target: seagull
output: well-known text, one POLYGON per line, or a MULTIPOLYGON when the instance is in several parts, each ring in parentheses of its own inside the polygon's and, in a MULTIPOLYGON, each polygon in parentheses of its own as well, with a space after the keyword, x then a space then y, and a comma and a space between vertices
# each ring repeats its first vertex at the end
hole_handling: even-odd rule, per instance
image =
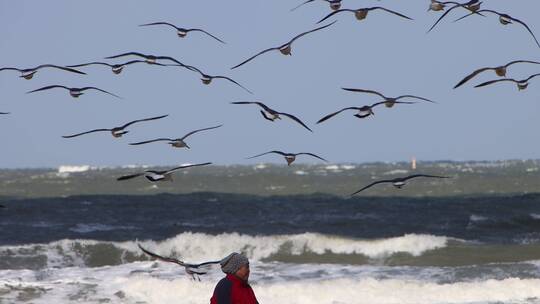
POLYGON ((190 32, 194 31, 201 32, 207 35, 224 44, 226 43, 222 40, 202 29, 194 28, 184 28, 178 27, 170 23, 166 22, 152 22, 154 23, 150 23, 139 25, 140 26, 147 26, 160 25, 164 25, 172 27, 176 29, 177 30, 177 34, 180 38, 184 38, 190 32))
POLYGON ((49 64, 44 64, 33 68, 23 69, 16 68, 10 67, 6 67, 0 68, 0 71, 8 70, 12 70, 21 72, 21 76, 18 77, 20 77, 28 80, 32 79, 34 75, 39 69, 44 68, 54 68, 74 73, 87 75, 86 74, 86 73, 67 67, 60 66, 49 64))
POLYGON ((451 1, 447 1, 443 2, 435 0, 431 0, 430 7, 429 5, 428 11, 442 11, 445 9, 446 5, 450 4, 459 5, 459 3, 451 1))
POLYGON ((142 176, 146 177, 149 181, 153 182, 164 181, 172 181, 172 174, 176 171, 186 168, 198 166, 203 166, 212 164, 210 161, 205 163, 186 165, 180 166, 172 169, 163 171, 147 170, 143 172, 119 177, 117 180, 120 181, 126 180, 142 176))
MULTIPOLYGON (((318 124, 323 122, 346 110, 356 110, 360 111, 356 114, 354 116, 361 119, 366 118, 372 115, 375 115, 372 109, 376 106, 387 103, 387 101, 381 101, 383 102, 378 102, 371 105, 368 105, 360 107, 347 107, 340 110, 336 112, 330 114, 320 119, 317 123, 318 124)), ((416 102, 405 102, 395 101, 392 103, 403 104, 413 104, 416 102)))
POLYGON ((302 155, 306 155, 314 157, 321 160, 325 162, 329 162, 327 160, 316 155, 312 153, 303 152, 299 153, 287 153, 279 151, 273 150, 275 151, 271 151, 260 154, 250 157, 246 158, 249 159, 256 158, 264 155, 271 154, 278 154, 284 156, 285 159, 289 167, 294 161, 295 161, 297 156, 302 155))
POLYGON ((27 94, 30 93, 47 90, 55 88, 62 88, 68 90, 70 95, 75 98, 77 98, 85 93, 84 92, 84 91, 92 89, 92 90, 96 90, 113 96, 118 98, 122 98, 121 97, 96 87, 71 88, 61 85, 49 85, 51 86, 46 86, 38 89, 27 92, 27 94))
MULTIPOLYGON (((329 3, 330 8, 335 11, 336 10, 340 9, 342 2, 342 0, 322 0, 324 1, 328 3, 329 3)), ((293 11, 306 4, 314 2, 316 0, 308 0, 302 3, 290 10, 291 11, 293 11)))
POLYGON ((219 125, 217 126, 211 127, 195 130, 188 133, 182 137, 173 139, 171 138, 161 138, 150 140, 139 142, 134 143, 130 143, 130 145, 139 145, 156 142, 161 141, 168 141, 168 145, 169 143, 172 147, 181 148, 185 147, 189 149, 190 149, 189 145, 184 141, 186 138, 196 133, 207 130, 215 129, 220 127, 223 125, 219 125))
POLYGON ((538 76, 540 76, 540 73, 536 74, 534 74, 529 77, 525 79, 519 80, 517 80, 509 78, 494 80, 485 82, 475 86, 475 88, 487 86, 495 83, 502 82, 512 82, 516 83, 518 90, 524 90, 528 87, 529 83, 530 80, 538 76))
POLYGON ((256 57, 265 53, 275 50, 279 50, 280 53, 284 55, 292 55, 292 43, 298 39, 308 34, 321 30, 330 26, 334 24, 337 21, 335 21, 331 23, 300 34, 291 39, 290 41, 277 47, 274 47, 266 49, 256 54, 237 65, 232 67, 231 69, 234 69, 250 61, 256 57))
MULTIPOLYGON (((102 65, 107 66, 111 68, 113 73, 116 74, 120 74, 123 70, 125 66, 130 65, 136 63, 144 63, 147 61, 137 60, 133 60, 125 63, 119 64, 111 64, 103 62, 91 62, 83 64, 73 65, 67 67, 82 67, 92 65, 102 65)), ((157 65, 164 66, 163 64, 155 63, 153 64, 157 65)))
POLYGON ((201 79, 202 83, 207 85, 211 83, 213 79, 224 79, 229 81, 235 84, 251 94, 253 94, 250 90, 240 84, 234 80, 228 77, 219 75, 215 76, 203 73, 201 70, 193 66, 185 65, 180 65, 174 64, 172 65, 167 65, 170 66, 180 66, 199 73, 201 75, 201 79))
POLYGON ((493 10, 486 9, 482 9, 457 19, 457 20, 454 21, 456 22, 465 18, 472 15, 472 14, 484 12, 485 13, 491 13, 499 16, 499 22, 503 25, 513 24, 513 22, 516 22, 522 25, 531 35, 535 41, 538 47, 540 47, 540 43, 539 42, 532 31, 526 23, 509 15, 504 13, 500 13, 493 10))
POLYGON ((164 115, 155 117, 136 120, 130 122, 123 125, 123 126, 111 128, 112 129, 96 129, 72 135, 64 136, 61 137, 66 138, 72 138, 91 133, 98 132, 102 132, 106 131, 111 132, 112 136, 116 138, 120 138, 121 137, 129 132, 129 131, 124 130, 128 127, 133 124, 141 122, 161 119, 166 117, 169 115, 164 115))
POLYGON ((413 98, 434 103, 436 103, 434 101, 421 97, 413 95, 403 95, 396 97, 388 97, 378 92, 371 90, 360 89, 350 88, 342 88, 342 89, 347 91, 365 93, 378 95, 384 99, 385 106, 389 108, 393 107, 397 102, 399 99, 406 98, 413 98))
POLYGON ((168 60, 177 63, 178 65, 185 66, 185 65, 176 59, 172 57, 168 56, 163 56, 149 55, 136 52, 129 52, 125 53, 113 56, 106 57, 105 59, 113 59, 121 57, 133 55, 131 56, 137 56, 145 59, 145 62, 149 64, 154 64, 159 60, 168 60))
POLYGON ((238 104, 242 105, 247 104, 254 104, 260 106, 263 110, 260 111, 260 112, 264 118, 270 121, 274 121, 277 119, 281 119, 281 115, 289 118, 295 121, 300 124, 305 128, 310 131, 313 132, 308 126, 303 123, 300 119, 293 115, 287 113, 281 112, 276 111, 270 108, 261 102, 254 102, 242 101, 240 102, 233 102, 230 104, 238 104))
POLYGON ((403 177, 386 180, 382 180, 376 181, 370 184, 351 194, 351 196, 353 196, 358 193, 363 191, 377 184, 384 183, 392 183, 393 186, 399 189, 400 189, 405 185, 407 180, 419 177, 436 178, 449 178, 451 177, 443 176, 432 175, 420 174, 416 174, 405 177, 403 177))
POLYGON ((540 62, 525 60, 515 60, 517 61, 512 61, 504 65, 495 67, 486 67, 478 69, 473 72, 460 81, 459 83, 455 85, 454 89, 458 88, 459 87, 479 74, 485 71, 492 70, 496 73, 496 75, 501 77, 505 77, 507 72, 507 68, 513 64, 522 63, 540 64, 540 62))
POLYGON ((186 274, 190 275, 193 280, 195 280, 196 275, 199 282, 200 280, 200 275, 207 274, 208 270, 206 268, 213 264, 219 264, 221 261, 214 261, 206 262, 198 264, 189 264, 175 258, 169 257, 164 257, 157 254, 149 251, 138 244, 138 247, 146 254, 158 260, 177 264, 184 267, 186 274), (199 268, 204 268, 200 271, 199 268), (196 269, 197 271, 193 270, 196 269))
POLYGON ((340 9, 333 12, 329 14, 319 21, 316 23, 318 24, 322 22, 336 14, 343 12, 351 12, 355 14, 356 19, 360 21, 366 18, 369 12, 370 11, 379 9, 390 13, 409 20, 413 20, 413 19, 397 12, 381 7, 368 7, 370 8, 348 9, 340 9))
POLYGON ((438 23, 449 13, 456 8, 461 7, 462 7, 470 11, 471 13, 476 14, 483 16, 479 11, 481 6, 482 2, 478 0, 472 0, 465 3, 458 3, 453 6, 442 14, 437 21, 433 24, 431 28, 427 31, 428 33, 433 30, 438 23))

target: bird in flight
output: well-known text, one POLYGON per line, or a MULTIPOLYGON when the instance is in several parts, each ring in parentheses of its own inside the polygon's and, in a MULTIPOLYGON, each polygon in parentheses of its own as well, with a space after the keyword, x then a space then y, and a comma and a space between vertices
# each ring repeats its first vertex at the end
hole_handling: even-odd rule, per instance
POLYGON ((202 29, 196 28, 187 28, 177 27, 176 25, 166 22, 152 22, 154 23, 150 23, 139 25, 140 26, 148 26, 163 25, 171 27, 176 29, 178 37, 182 38, 186 37, 189 32, 201 32, 224 44, 225 44, 225 42, 217 37, 202 29))
POLYGON ((216 76, 207 74, 203 72, 199 69, 193 66, 187 65, 180 65, 175 64, 167 66, 178 66, 183 67, 195 72, 199 73, 201 76, 201 80, 203 84, 208 85, 212 82, 213 79, 224 79, 229 81, 230 82, 235 84, 246 91, 251 94, 253 94, 250 90, 243 86, 239 83, 229 77, 217 75, 216 76))
POLYGON ((286 153, 281 151, 273 150, 275 151, 271 151, 260 154, 250 157, 246 159, 251 159, 259 157, 264 155, 271 154, 277 154, 282 155, 285 159, 289 167, 294 161, 295 161, 297 156, 303 155, 307 155, 321 160, 325 162, 329 162, 327 160, 315 154, 306 152, 296 153, 286 153))
POLYGON ((459 5, 459 3, 458 2, 450 1, 445 1, 443 2, 435 0, 431 0, 430 7, 429 5, 428 11, 443 11, 449 3, 450 4, 459 5))
POLYGON ((505 77, 507 73, 507 68, 512 65, 519 63, 523 63, 540 64, 540 62, 525 60, 515 60, 517 61, 512 61, 504 65, 495 67, 484 67, 476 70, 462 79, 459 83, 454 86, 454 90, 455 89, 461 86, 479 74, 489 70, 493 70, 496 74, 496 75, 501 77, 505 77))
POLYGON ((128 52, 121 54, 107 57, 104 59, 113 59, 128 56, 136 56, 142 58, 144 58, 146 63, 150 64, 154 64, 159 60, 168 60, 182 66, 186 66, 183 63, 172 57, 168 56, 160 56, 144 54, 136 52, 128 52))
POLYGON ((476 13, 489 13, 494 14, 499 16, 499 22, 503 25, 513 24, 515 22, 521 24, 529 33, 533 38, 536 43, 537 46, 540 47, 540 43, 539 42, 530 28, 526 23, 505 13, 500 13, 496 11, 487 9, 482 9, 470 14, 468 14, 462 17, 455 20, 455 22, 459 21, 476 13))
POLYGON ((370 184, 351 194, 351 196, 353 196, 375 185, 383 183, 390 183, 395 187, 399 189, 401 189, 404 185, 405 187, 406 182, 411 179, 420 177, 433 178, 440 178, 438 179, 446 178, 450 178, 446 176, 429 175, 423 174, 415 174, 410 176, 395 178, 394 179, 382 180, 376 181, 370 184))
MULTIPOLYGON (((119 64, 111 64, 103 62, 92 62, 81 64, 67 66, 70 67, 82 67, 92 65, 102 65, 110 67, 113 73, 116 74, 120 74, 127 65, 130 65, 136 63, 144 63, 147 61, 137 60, 133 60, 125 63, 119 64)), ((161 64, 157 63, 153 63, 156 65, 164 66, 165 65, 161 64)))
POLYGON ((39 69, 46 68, 53 68, 62 70, 74 73, 87 75, 85 73, 72 68, 49 64, 44 64, 33 68, 21 69, 20 68, 6 67, 0 68, 0 71, 7 71, 11 70, 20 72, 22 74, 19 77, 29 80, 32 79, 39 69))
POLYGON ((540 76, 540 73, 536 74, 534 74, 525 79, 519 80, 508 78, 501 79, 488 81, 477 85, 476 84, 475 88, 482 87, 501 82, 514 82, 517 86, 518 90, 524 90, 528 87, 529 83, 530 80, 538 76, 540 76))
POLYGON ((122 176, 116 179, 119 181, 121 181, 143 176, 152 182, 165 181, 172 181, 172 174, 177 171, 182 169, 199 166, 204 166, 212 164, 210 161, 205 163, 184 165, 174 168, 167 170, 162 171, 152 170, 146 170, 146 171, 130 175, 122 176))
POLYGON ((114 94, 96 87, 92 87, 72 88, 61 85, 49 85, 51 86, 46 86, 38 89, 27 92, 27 94, 30 93, 47 90, 55 88, 61 88, 69 91, 69 93, 72 97, 77 98, 85 93, 84 92, 84 91, 89 90, 95 90, 108 94, 117 98, 122 98, 119 96, 114 94))
MULTIPOLYGON (((340 9, 342 4, 342 0, 322 0, 328 3, 331 9, 335 11, 336 10, 340 9)), ((302 3, 290 10, 291 11, 293 11, 304 5, 310 3, 312 3, 316 0, 308 0, 302 3)))
POLYGON ((457 3, 449 9, 443 13, 427 32, 431 32, 442 19, 446 16, 453 10, 459 7, 466 9, 472 13, 484 16, 479 12, 482 2, 478 0, 472 0, 465 3, 457 3))
POLYGON ((341 88, 346 91, 365 93, 377 95, 383 98, 385 106, 389 108, 393 107, 397 102, 399 99, 406 98, 412 98, 421 100, 433 103, 435 103, 435 102, 429 99, 413 95, 403 95, 396 97, 388 97, 384 95, 383 94, 373 90, 369 90, 353 88, 341 88))
POLYGON ((287 113, 281 112, 279 112, 270 108, 261 102, 256 102, 242 101, 240 102, 233 102, 230 104, 244 105, 253 104, 257 105, 263 109, 260 112, 264 118, 268 120, 273 122, 277 119, 281 119, 281 115, 289 118, 293 120, 304 127, 305 128, 310 131, 314 132, 298 118, 295 116, 287 113))
POLYGON ((211 261, 198 264, 194 264, 186 263, 178 259, 170 257, 164 257, 150 251, 144 248, 138 243, 138 247, 146 254, 158 260, 177 264, 182 267, 184 267, 186 274, 190 275, 193 280, 197 277, 198 281, 200 281, 200 276, 208 273, 208 269, 211 265, 220 263, 220 261, 211 261))
POLYGON ((71 135, 63 136, 61 137, 66 138, 72 138, 87 134, 98 132, 111 132, 112 136, 116 138, 119 138, 128 133, 130 131, 124 130, 128 127, 132 125, 140 122, 156 120, 164 118, 168 116, 169 115, 164 115, 155 117, 148 118, 135 120, 127 123, 119 127, 109 128, 96 129, 84 132, 71 135))
MULTIPOLYGON (((373 108, 379 105, 385 104, 388 102, 386 101, 382 101, 373 104, 360 107, 347 107, 340 110, 327 115, 319 120, 317 124, 321 123, 337 115, 344 111, 349 110, 356 110, 359 112, 353 116, 361 119, 366 118, 372 115, 375 115, 374 111, 373 113, 373 108)), ((392 103, 397 104, 413 104, 416 102, 405 102, 395 101, 392 103)))
POLYGON ((174 138, 161 138, 150 140, 140 142, 130 143, 130 145, 141 145, 156 142, 163 141, 167 141, 172 147, 181 148, 185 147, 186 148, 190 149, 189 145, 185 142, 185 139, 190 136, 196 133, 207 130, 215 129, 220 127, 223 125, 219 125, 217 126, 211 127, 195 130, 188 133, 182 137, 173 139, 174 138))
POLYGON ((260 55, 271 51, 278 50, 281 54, 286 55, 292 55, 292 43, 298 39, 308 34, 321 30, 330 26, 334 24, 337 21, 335 21, 331 23, 314 29, 300 34, 296 36, 286 43, 279 46, 266 49, 256 54, 240 63, 232 67, 231 69, 234 69, 243 65, 248 62, 249 62, 260 55))
POLYGON ((318 24, 335 15, 344 12, 351 12, 355 14, 356 19, 360 21, 366 19, 367 16, 370 11, 375 10, 381 10, 409 20, 413 20, 413 19, 409 17, 395 11, 387 9, 383 7, 368 7, 370 8, 348 9, 342 9, 336 10, 323 18, 319 21, 316 23, 318 24))

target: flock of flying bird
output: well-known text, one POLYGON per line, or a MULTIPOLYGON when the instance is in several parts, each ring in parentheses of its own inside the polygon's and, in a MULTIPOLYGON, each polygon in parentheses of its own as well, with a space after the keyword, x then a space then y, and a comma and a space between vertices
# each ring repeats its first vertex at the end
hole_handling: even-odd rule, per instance
MULTIPOLYGON (((120 74, 125 67, 134 64, 144 64, 166 67, 178 67, 199 74, 203 83, 209 85, 214 79, 222 79, 231 82, 251 94, 251 91, 230 77, 219 75, 210 75, 195 67, 184 63, 170 56, 162 56, 132 52, 128 52, 104 58, 115 59, 127 57, 139 57, 123 63, 112 63, 97 61, 80 64, 64 66, 45 64, 30 68, 2 67, 0 71, 17 71, 21 73, 20 77, 29 80, 41 69, 57 69, 67 72, 78 74, 87 74, 77 69, 93 65, 109 66, 114 74, 120 74)), ((524 27, 530 34, 539 48, 540 44, 533 33, 526 23, 512 16, 489 9, 481 9, 483 2, 479 0, 473 0, 462 3, 451 1, 430 0, 428 11, 445 11, 427 32, 432 31, 450 12, 460 9, 468 13, 453 22, 457 22, 473 15, 484 17, 488 14, 497 15, 501 24, 505 25, 517 23, 524 27)), ((356 111, 355 117, 363 119, 374 115, 374 108, 383 105, 389 109, 397 105, 408 105, 423 101, 433 103, 435 101, 419 96, 407 94, 395 97, 390 97, 373 90, 357 88, 341 88, 346 91, 380 96, 380 101, 368 105, 345 107, 323 117, 315 123, 322 123, 345 111, 351 110, 356 111), (416 101, 402 101, 402 99, 411 99, 416 101)), ((342 8, 342 0, 306 0, 290 10, 296 10, 303 6, 317 2, 328 2, 331 12, 318 21, 317 24, 346 13, 352 13, 359 22, 366 19, 369 13, 377 11, 388 13, 406 20, 414 20, 401 13, 379 6, 354 9, 342 8)), ((265 49, 235 65, 230 69, 236 69, 250 62, 263 54, 273 51, 278 51, 284 55, 292 55, 292 44, 299 39, 316 32, 327 29, 338 21, 334 21, 327 24, 299 34, 283 44, 265 49)), ((264 119, 274 122, 284 117, 290 119, 309 131, 313 132, 311 128, 295 115, 276 110, 259 101, 238 101, 231 104, 238 105, 254 105, 259 107, 260 112, 264 119)), ((120 126, 109 128, 100 128, 64 136, 67 139, 98 132, 110 132, 114 138, 118 138, 130 132, 126 129, 134 124, 162 119, 169 115, 159 116, 134 120, 120 126)), ((167 180, 171 180, 174 172, 181 169, 197 166, 204 166, 212 163, 204 163, 181 166, 164 171, 148 170, 134 174, 118 177, 120 181, 142 176, 153 182, 167 180)), ((506 77, 507 69, 514 64, 532 64, 539 65, 540 62, 528 60, 515 60, 504 65, 477 69, 457 83, 454 88, 458 88, 473 79, 481 73, 492 70, 498 77, 506 77)), ((153 22, 139 25, 143 27, 156 27, 161 26, 174 29, 179 37, 183 38, 192 33, 200 33, 220 43, 227 43, 204 29, 196 28, 183 28, 167 22, 153 22)), ((116 98, 121 97, 103 89, 91 86, 83 87, 68 87, 63 85, 55 84, 28 91, 34 93, 55 89, 66 89, 72 97, 77 98, 91 90, 107 94, 116 98)), ((136 142, 129 144, 134 146, 158 142, 165 142, 175 148, 190 148, 186 142, 186 138, 196 133, 218 128, 223 125, 209 127, 195 130, 179 138, 159 138, 136 142)), ((416 174, 404 177, 388 180, 379 180, 351 194, 356 194, 380 183, 390 183, 399 189, 410 179, 419 177, 438 178, 448 178, 443 176, 416 174)), ((520 91, 526 89, 531 79, 540 76, 539 72, 523 79, 502 78, 484 82, 474 87, 482 87, 503 82, 514 82, 520 91)), ((291 153, 274 150, 249 157, 249 159, 271 154, 276 154, 284 157, 288 165, 292 164, 299 155, 309 156, 327 162, 324 158, 310 152, 291 153)), ((0 112, 0 116, 10 114, 9 112, 0 112)))
MULTIPOLYGON (((144 64, 166 67, 178 67, 199 74, 203 83, 208 85, 215 79, 226 80, 251 93, 246 87, 226 76, 207 74, 193 66, 185 64, 172 57, 144 54, 137 52, 129 52, 104 58, 113 59, 135 56, 139 58, 122 63, 112 63, 98 61, 66 66, 46 64, 24 69, 9 67, 0 68, 0 71, 17 71, 21 73, 20 77, 29 80, 41 69, 57 69, 76 74, 87 74, 77 69, 93 65, 109 66, 114 74, 120 74, 125 67, 134 64, 144 64)), ((512 16, 489 9, 481 9, 483 2, 478 0, 463 2, 430 0, 428 11, 445 11, 427 32, 432 31, 449 13, 459 8, 468 13, 453 22, 457 22, 473 15, 484 17, 489 14, 498 16, 499 22, 503 25, 518 23, 526 29, 540 48, 540 44, 526 23, 512 16)), ((346 91, 380 96, 380 101, 369 105, 347 107, 322 117, 316 124, 322 123, 345 111, 353 110, 357 112, 354 116, 362 120, 374 115, 374 108, 383 105, 389 109, 397 105, 413 104, 421 101, 435 103, 433 100, 413 95, 405 95, 390 97, 374 90, 355 88, 341 88, 346 91), (401 101, 403 98, 417 101, 401 101)), ((305 5, 317 2, 327 2, 332 11, 316 23, 318 24, 344 13, 352 13, 358 21, 364 20, 370 12, 378 11, 385 12, 406 20, 414 20, 404 14, 379 6, 354 9, 342 8, 342 0, 306 0, 290 10, 293 11, 305 5)), ((327 24, 299 34, 283 44, 263 50, 248 58, 231 68, 236 69, 271 51, 278 51, 284 55, 292 55, 292 44, 299 39, 332 26, 337 20, 327 24)), ((314 131, 295 115, 273 109, 259 101, 237 101, 233 105, 257 105, 264 119, 273 122, 284 117, 290 119, 309 131, 314 131)), ((162 171, 149 170, 119 177, 117 180, 121 181, 143 176, 152 182, 171 180, 174 172, 185 168, 210 165, 210 162, 185 165, 162 171)), ((117 127, 95 129, 62 137, 68 139, 98 132, 110 132, 116 139, 130 132, 126 129, 135 124, 162 119, 169 115, 159 116, 134 120, 117 127)), ((186 273, 193 277, 205 274, 209 265, 218 264, 219 260, 198 264, 190 264, 173 258, 163 257, 147 250, 139 245, 140 249, 145 253, 160 260, 175 263, 185 268, 186 273)), ((493 70, 498 77, 506 77, 507 69, 514 64, 540 64, 540 62, 528 60, 516 60, 503 65, 477 69, 458 82, 454 88, 458 88, 482 73, 493 70)), ((159 142, 165 142, 175 148, 190 148, 185 139, 197 133, 218 128, 223 125, 217 125, 192 131, 179 138, 159 138, 130 143, 135 146, 159 142)), ((389 183, 398 188, 402 188, 408 180, 421 177, 439 179, 450 178, 445 176, 422 174, 414 174, 408 176, 375 181, 350 194, 355 195, 378 184, 389 183)), ((167 22, 155 22, 139 25, 142 27, 161 26, 173 28, 182 39, 191 33, 201 33, 224 45, 225 41, 202 29, 196 28, 183 28, 167 22)), ((27 92, 34 93, 54 89, 66 89, 72 97, 77 98, 91 89, 118 98, 122 97, 105 90, 91 86, 78 88, 55 84, 43 87, 27 92)), ((309 156, 326 162, 327 160, 313 153, 306 152, 291 153, 274 150, 249 157, 249 159, 274 154, 284 157, 288 165, 292 164, 298 156, 309 156)), ((480 83, 474 87, 482 87, 503 82, 514 82, 520 91, 526 89, 531 79, 540 76, 539 72, 523 79, 502 78, 480 83)), ((11 114, 7 112, 0 112, 1 115, 11 114)))

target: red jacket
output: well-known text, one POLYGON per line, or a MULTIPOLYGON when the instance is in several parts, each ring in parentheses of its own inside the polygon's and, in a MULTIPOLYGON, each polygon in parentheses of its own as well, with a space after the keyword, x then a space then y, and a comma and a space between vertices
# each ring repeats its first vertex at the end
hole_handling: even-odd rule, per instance
POLYGON ((217 284, 212 297, 210 301, 211 304, 259 304, 252 289, 250 285, 233 275, 227 273, 226 277, 219 281, 219 283, 217 284))

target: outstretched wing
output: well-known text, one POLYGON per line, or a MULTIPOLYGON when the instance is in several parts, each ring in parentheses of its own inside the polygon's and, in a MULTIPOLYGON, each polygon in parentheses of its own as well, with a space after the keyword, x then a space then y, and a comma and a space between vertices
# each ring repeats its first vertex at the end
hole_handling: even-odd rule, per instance
POLYGON ((531 35, 535 41, 538 47, 540 47, 540 44, 536 37, 532 31, 526 23, 518 19, 511 17, 510 16, 511 20, 512 20, 519 23, 527 29, 527 30, 531 35))
POLYGON ((181 261, 175 258, 169 257, 164 257, 152 252, 151 252, 144 248, 139 244, 138 243, 138 247, 146 254, 152 257, 162 261, 169 262, 177 264, 181 266, 186 266, 183 261, 181 261))
POLYGON ((253 94, 250 90, 243 86, 241 84, 230 78, 225 76, 213 76, 213 78, 219 79, 217 78, 225 79, 233 83, 242 88, 246 91, 251 94, 253 94))
POLYGON ((97 132, 111 131, 111 129, 95 129, 93 130, 92 130, 76 134, 64 136, 61 137, 65 138, 72 138, 87 134, 97 132))
POLYGON ((130 143, 128 144, 131 145, 139 145, 151 143, 161 141, 173 141, 173 139, 165 138, 160 138, 156 139, 150 140, 140 142, 130 143))
POLYGON ((429 33, 430 32, 434 29, 439 22, 453 10, 461 6, 462 7, 466 7, 461 4, 457 4, 452 7, 444 12, 438 19, 431 27, 427 32, 429 33))
POLYGON ((253 156, 247 158, 247 159, 251 159, 259 157, 264 155, 271 154, 278 154, 284 156, 288 155, 287 154, 281 151, 274 150, 272 151, 271 151, 263 153, 253 156))
POLYGON ((296 36, 290 40, 287 44, 291 44, 296 40, 308 34, 324 29, 332 25, 338 21, 334 21, 326 25, 310 30, 306 32, 304 32, 296 36))
POLYGON ((404 98, 412 98, 421 100, 430 102, 434 103, 436 102, 426 98, 413 95, 402 95, 400 96, 399 96, 395 98, 396 100, 404 98))
POLYGON ((162 25, 166 25, 174 28, 178 30, 178 27, 170 23, 166 22, 154 22, 152 23, 142 24, 138 26, 145 26, 162 25))
POLYGON ((394 181, 392 180, 379 180, 381 181, 376 181, 366 186, 355 192, 350 195, 353 196, 358 193, 363 191, 375 185, 383 183, 391 183, 394 181))
POLYGON ((317 124, 321 123, 331 118, 344 111, 349 110, 360 110, 360 108, 358 107, 346 107, 348 108, 344 108, 336 112, 329 114, 322 118, 317 122, 317 124))
POLYGON ((459 87, 467 82, 479 74, 485 71, 493 69, 494 68, 488 67, 484 67, 486 68, 481 68, 477 70, 476 70, 464 78, 457 84, 454 86, 454 90, 455 89, 459 87))
POLYGON ((430 175, 424 174, 415 174, 413 175, 408 176, 402 179, 405 180, 403 181, 419 177, 436 178, 451 178, 447 176, 430 175))
POLYGON ((212 164, 211 162, 207 162, 205 163, 193 164, 180 166, 169 170, 164 173, 166 174, 171 173, 181 169, 189 168, 190 167, 203 166, 212 164))
POLYGON ((271 112, 273 112, 274 111, 267 106, 261 102, 253 102, 245 101, 241 101, 239 102, 231 102, 231 104, 241 104, 239 105, 246 104, 254 104, 258 105, 266 111, 271 112))
POLYGON ((66 67, 49 64, 44 64, 35 68, 37 71, 37 69, 46 68, 46 67, 59 69, 70 72, 75 73, 82 74, 86 75, 86 73, 79 71, 75 69, 69 68, 71 67, 66 67))
POLYGON ((383 98, 383 99, 387 99, 387 97, 380 93, 376 91, 372 90, 361 89, 353 88, 341 88, 344 90, 354 92, 366 93, 370 94, 374 94, 379 96, 383 98))
POLYGON ((379 9, 395 15, 409 20, 413 20, 413 19, 407 16, 392 10, 384 8, 385 7, 372 7, 368 9, 371 10, 375 10, 379 9))
POLYGON ((264 50, 252 56, 240 63, 230 68, 233 69, 234 69, 243 65, 247 63, 260 55, 261 55, 267 52, 274 50, 279 50, 279 47, 273 47, 264 50))
POLYGON ((215 129, 220 127, 223 126, 222 124, 217 126, 205 128, 195 130, 188 133, 181 138, 183 140, 188 137, 196 133, 207 130, 215 129))
POLYGON ((306 4, 312 2, 316 1, 314 0, 308 0, 304 2, 291 9, 290 11, 293 11, 306 4))
POLYGON ((137 173, 135 174, 122 176, 118 178, 117 177, 117 181, 121 181, 130 179, 135 178, 141 176, 142 176, 146 173, 137 173))
POLYGON ((311 132, 313 132, 309 127, 298 118, 296 116, 286 113, 279 112, 278 114, 288 117, 293 120, 295 121, 311 132))
POLYGON ((129 122, 124 125, 120 127, 120 129, 124 129, 133 124, 140 122, 155 120, 164 118, 168 116, 169 115, 162 115, 160 116, 154 117, 142 119, 136 120, 129 122))
POLYGON ((38 89, 27 92, 27 94, 30 93, 41 91, 48 90, 54 88, 63 88, 67 90, 69 90, 71 89, 65 86, 59 85, 49 85, 51 86, 46 86, 38 89))
POLYGON ((339 9, 335 11, 334 11, 327 15, 316 23, 317 24, 318 24, 335 15, 342 12, 355 12, 355 10, 349 9, 339 9))
POLYGON ((85 88, 81 88, 81 90, 87 90, 91 89, 99 91, 110 95, 116 97, 120 99, 121 99, 123 98, 119 96, 104 90, 96 87, 83 87, 85 88))
POLYGON ((224 44, 225 44, 227 43, 217 37, 202 29, 194 28, 192 29, 187 30, 190 31, 196 31, 201 32, 207 35, 224 44))
POLYGON ((136 52, 126 52, 128 53, 124 53, 117 55, 113 56, 105 57, 105 59, 112 59, 127 56, 132 55, 144 58, 148 58, 148 56, 144 54, 136 52))
POLYGON ((300 153, 295 154, 298 155, 308 155, 316 158, 321 160, 325 162, 327 162, 329 161, 315 154, 306 152, 302 152, 300 153))
POLYGON ((82 67, 92 65, 103 65, 107 66, 112 67, 112 65, 108 63, 102 62, 91 62, 82 64, 74 65, 70 65, 66 67, 70 67, 74 68, 77 67, 82 67))
POLYGON ((488 81, 477 85, 476 84, 475 88, 487 86, 493 84, 500 82, 504 82, 508 81, 511 82, 518 82, 514 79, 504 78, 506 79, 501 79, 488 81))

